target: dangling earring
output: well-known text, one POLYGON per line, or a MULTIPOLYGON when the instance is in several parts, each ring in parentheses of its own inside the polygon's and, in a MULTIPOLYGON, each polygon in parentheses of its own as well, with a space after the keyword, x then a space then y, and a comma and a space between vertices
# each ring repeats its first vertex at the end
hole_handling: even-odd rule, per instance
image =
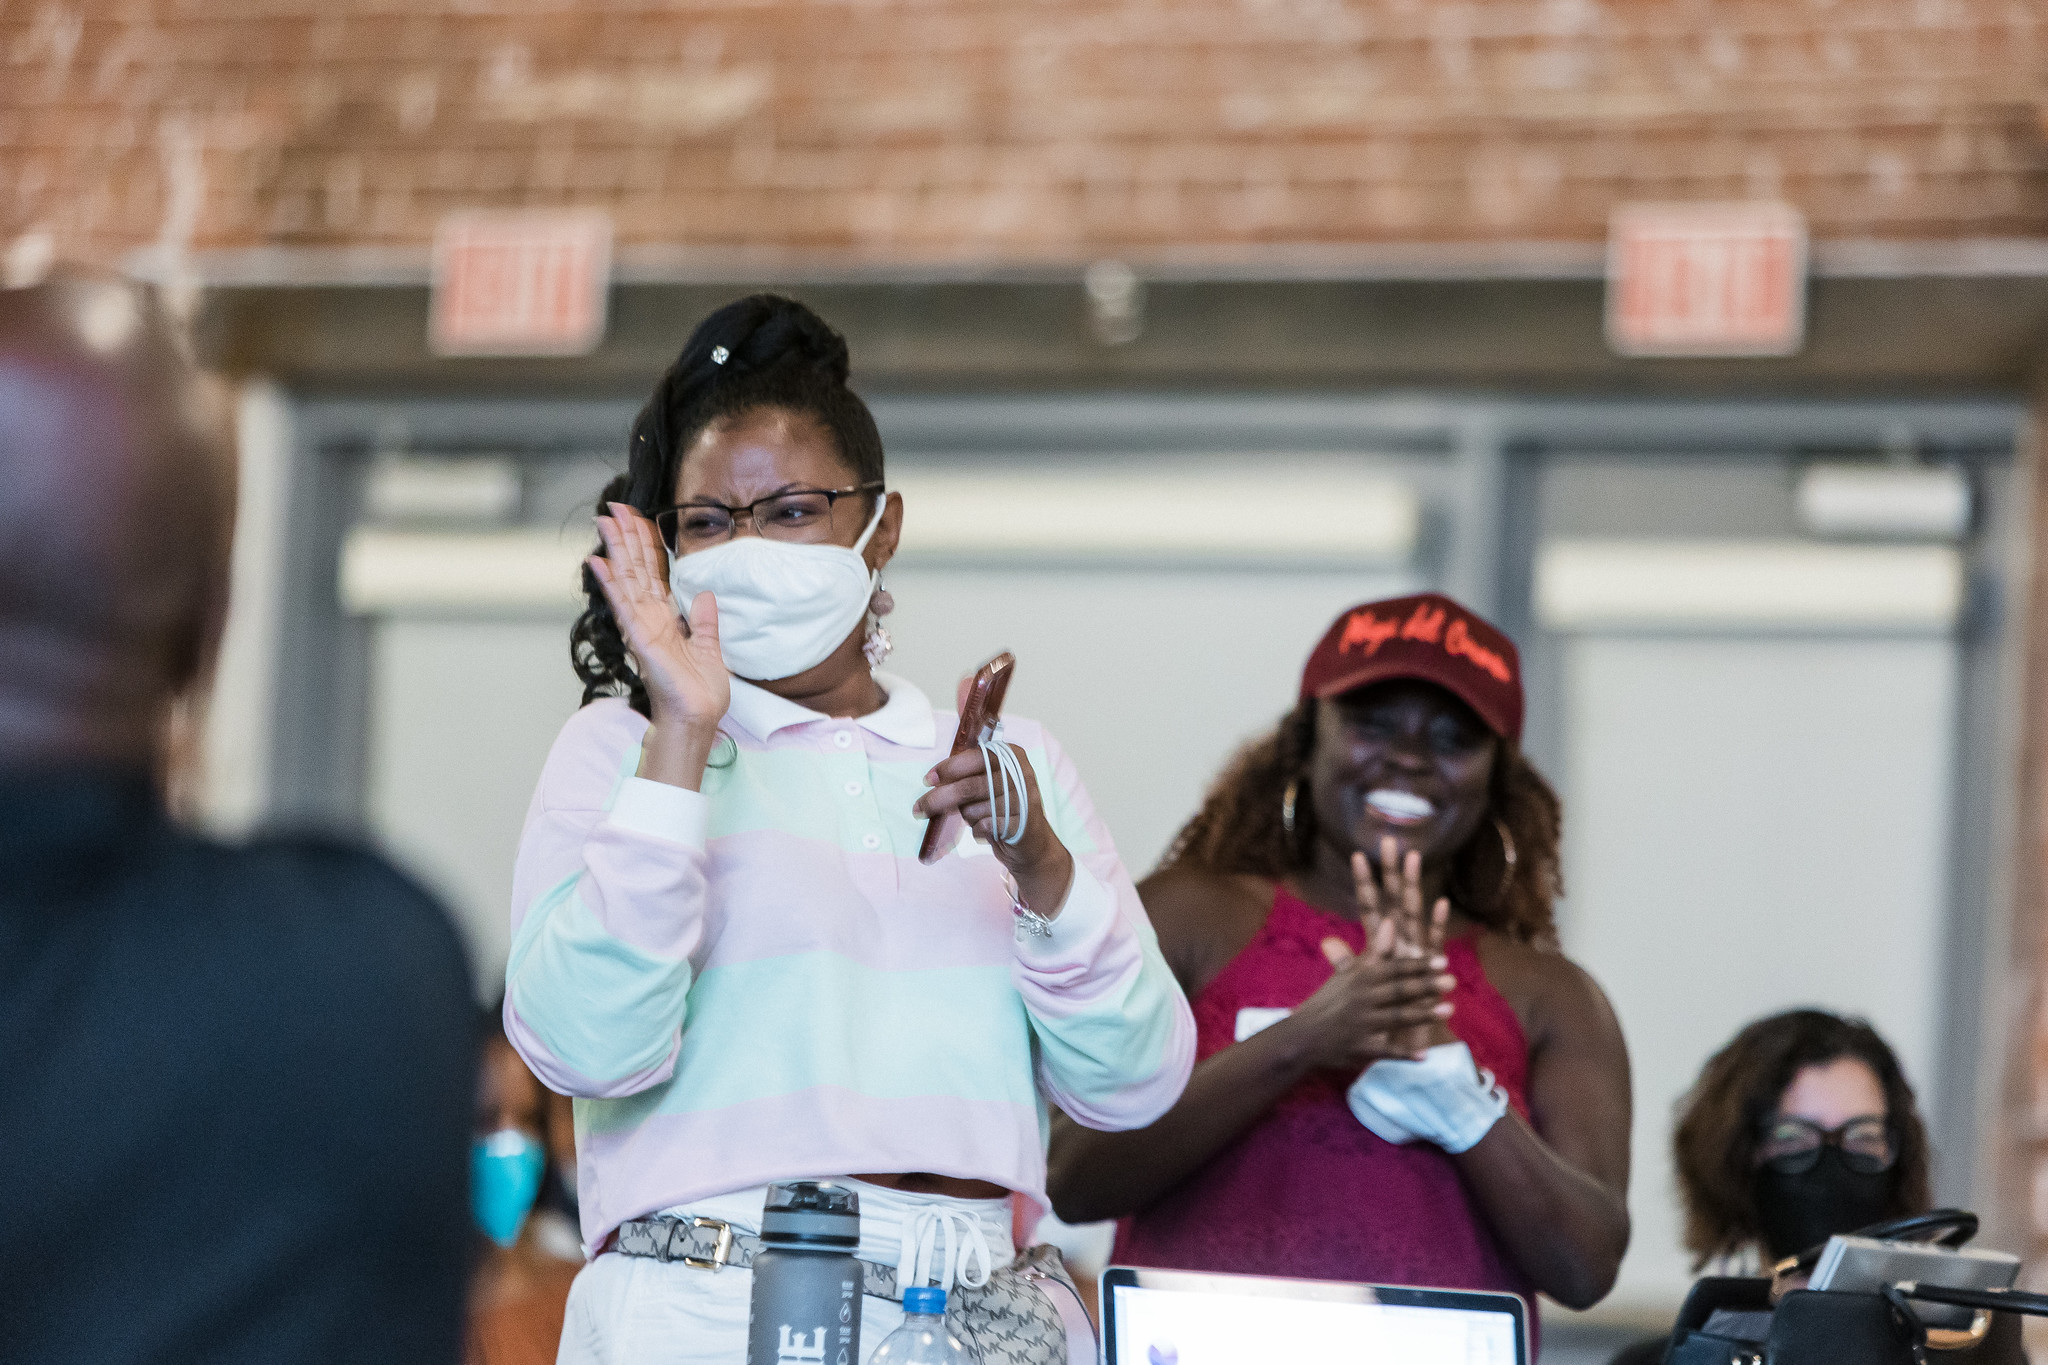
POLYGON ((880 618, 892 613, 896 605, 892 594, 882 585, 878 574, 876 588, 869 603, 870 623, 863 646, 863 654, 871 669, 880 667, 894 648, 889 632, 880 624, 880 618))
POLYGON ((1516 846, 1510 830, 1498 816, 1493 816, 1492 822, 1501 844, 1504 863, 1503 870, 1494 898, 1495 903, 1504 900, 1512 886, 1518 858, 1516 846))
POLYGON ((1296 808, 1300 779, 1297 777, 1290 780, 1285 789, 1282 802, 1282 817, 1283 827, 1291 842, 1296 830, 1296 808))

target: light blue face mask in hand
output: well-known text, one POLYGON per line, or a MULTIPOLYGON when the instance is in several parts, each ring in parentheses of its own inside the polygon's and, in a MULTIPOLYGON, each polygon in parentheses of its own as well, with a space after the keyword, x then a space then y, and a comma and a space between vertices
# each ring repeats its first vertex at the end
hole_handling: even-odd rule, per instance
POLYGON ((477 1224, 499 1247, 514 1245, 537 1196, 547 1160, 540 1142, 516 1129, 506 1128, 476 1139, 473 1148, 472 1173, 472 1205, 477 1224))

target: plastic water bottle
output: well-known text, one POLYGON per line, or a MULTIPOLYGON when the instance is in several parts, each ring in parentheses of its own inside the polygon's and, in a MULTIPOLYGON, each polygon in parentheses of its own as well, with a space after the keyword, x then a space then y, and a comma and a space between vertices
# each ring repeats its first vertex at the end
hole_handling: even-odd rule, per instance
POLYGON ((979 1358, 945 1328, 946 1291, 936 1287, 907 1288, 903 1294, 904 1323, 883 1341, 869 1360, 868 1365, 979 1365, 979 1358))
POLYGON ((858 1198, 854 1191, 831 1182, 793 1182, 770 1186, 761 1224, 762 1249, 754 1258, 747 1365, 856 1365, 863 1277, 853 1254, 859 1242, 858 1198))

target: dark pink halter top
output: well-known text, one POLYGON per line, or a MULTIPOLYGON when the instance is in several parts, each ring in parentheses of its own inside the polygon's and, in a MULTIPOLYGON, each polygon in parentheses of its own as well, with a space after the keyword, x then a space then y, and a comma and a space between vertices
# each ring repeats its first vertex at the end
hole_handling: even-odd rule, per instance
MULTIPOLYGON (((1464 1189, 1452 1157, 1430 1144, 1390 1145, 1360 1124, 1346 1106, 1349 1075, 1326 1071, 1304 1079, 1238 1140, 1151 1207, 1118 1224, 1115 1263, 1221 1272, 1531 1293, 1464 1189)), ((1327 980, 1332 970, 1320 946, 1331 935, 1362 951, 1363 927, 1310 905, 1281 890, 1261 931, 1192 1002, 1201 1059, 1233 1045, 1238 1012, 1246 1007, 1297 1007, 1327 980)), ((1486 978, 1469 938, 1446 943, 1450 973, 1456 977, 1450 1028, 1505 1088, 1516 1110, 1526 1116, 1527 1041, 1510 1006, 1486 978)))

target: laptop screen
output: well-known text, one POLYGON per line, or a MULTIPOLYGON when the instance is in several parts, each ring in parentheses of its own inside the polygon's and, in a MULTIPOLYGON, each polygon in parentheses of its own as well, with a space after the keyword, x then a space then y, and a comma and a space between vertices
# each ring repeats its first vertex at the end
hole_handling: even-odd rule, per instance
POLYGON ((1525 1333, 1522 1302, 1510 1295, 1114 1268, 1102 1276, 1108 1365, 1245 1365, 1249 1362, 1353 1362, 1364 1365, 1523 1365, 1525 1333))

